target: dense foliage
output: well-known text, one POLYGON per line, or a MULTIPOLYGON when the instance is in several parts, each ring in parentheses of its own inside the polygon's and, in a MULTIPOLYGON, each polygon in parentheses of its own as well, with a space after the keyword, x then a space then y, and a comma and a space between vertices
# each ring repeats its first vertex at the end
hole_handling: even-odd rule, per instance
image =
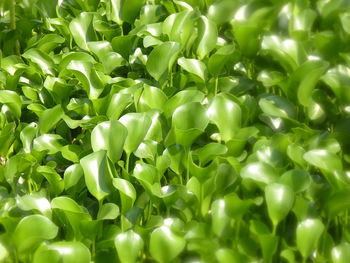
POLYGON ((0 4, 0 262, 72 263, 107 262, 215 262, 226 263, 259 262, 350 262, 350 224, 348 215, 350 204, 350 2, 346 0, 173 0, 4 0, 0 4))

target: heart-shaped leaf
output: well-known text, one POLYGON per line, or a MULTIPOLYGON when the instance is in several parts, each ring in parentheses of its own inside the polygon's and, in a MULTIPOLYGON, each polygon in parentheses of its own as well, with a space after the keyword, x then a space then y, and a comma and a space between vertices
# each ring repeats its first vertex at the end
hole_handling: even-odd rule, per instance
POLYGON ((151 233, 150 238, 150 252, 154 259, 158 262, 167 262, 172 260, 176 258, 182 251, 185 247, 186 243, 184 239, 176 234, 171 230, 169 226, 164 225, 156 229, 151 233))
POLYGON ((190 73, 191 73, 198 77, 202 80, 205 81, 207 76, 207 69, 204 63, 198 60, 194 59, 189 59, 182 57, 180 58, 179 58, 177 62, 182 68, 190 73))
POLYGON ((241 109, 238 104, 228 98, 222 94, 221 94, 214 97, 207 110, 207 114, 210 120, 218 127, 220 134, 221 138, 225 141, 229 140, 234 139, 235 134, 241 126, 241 109))
POLYGON ((144 139, 150 127, 152 122, 148 115, 145 113, 130 113, 123 115, 119 120, 127 129, 128 133, 124 144, 124 149, 127 154, 129 154, 136 150, 140 144, 144 139))
POLYGON ((131 263, 136 262, 144 246, 144 242, 140 235, 136 233, 132 230, 128 230, 128 231, 121 233, 116 236, 114 240, 115 246, 117 250, 119 259, 122 263, 131 263))
POLYGON ((69 27, 69 28, 74 39, 77 45, 81 48, 87 50, 89 49, 87 43, 91 41, 95 41, 96 39, 96 34, 93 29, 92 22, 93 22, 94 14, 92 13, 86 12, 82 12, 75 18, 70 22, 69 27))
POLYGON ((337 246, 332 249, 332 259, 334 263, 345 263, 349 261, 350 259, 350 244, 346 242, 343 243, 337 246))
POLYGON ((181 49, 180 44, 176 42, 166 42, 158 46, 153 49, 148 58, 146 66, 147 70, 152 77, 158 81, 166 76, 171 69, 171 68, 177 57, 177 56, 181 49))
POLYGON ((17 250, 21 253, 26 253, 34 251, 35 249, 41 242, 55 238, 58 233, 58 227, 50 220, 46 217, 41 215, 30 215, 23 218, 18 224, 13 235, 15 246, 16 244, 17 250))
POLYGON ((55 242, 50 244, 41 246, 36 252, 34 256, 33 262, 38 263, 42 263, 47 262, 48 259, 57 258, 57 261, 53 262, 60 262, 71 263, 75 262, 80 263, 87 263, 91 262, 91 255, 89 250, 83 243, 75 241, 61 241, 55 242))
POLYGON ((268 211, 269 216, 273 223, 275 228, 281 220, 282 221, 287 215, 291 209, 294 203, 294 195, 293 191, 289 186, 282 184, 277 183, 273 183, 266 186, 265 191, 265 197, 267 205, 268 211))
POLYGON ((96 199, 101 200, 111 193, 112 187, 111 188, 112 178, 112 168, 109 162, 105 151, 101 150, 90 154, 81 159, 80 163, 83 169, 86 185, 89 191, 96 199))
POLYGON ((296 242, 298 249, 305 260, 311 255, 313 251, 316 247, 320 238, 325 227, 320 219, 315 219, 309 218, 305 220, 300 222, 297 227, 296 234, 296 242))
POLYGON ((103 122, 95 126, 91 134, 91 145, 94 151, 107 150, 107 155, 115 164, 119 160, 122 154, 124 143, 127 137, 128 131, 119 121, 115 120, 103 122))

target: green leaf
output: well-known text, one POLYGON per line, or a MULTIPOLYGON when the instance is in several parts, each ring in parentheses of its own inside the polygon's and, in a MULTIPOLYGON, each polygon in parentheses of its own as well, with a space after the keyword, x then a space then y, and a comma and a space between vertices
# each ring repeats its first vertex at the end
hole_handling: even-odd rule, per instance
POLYGON ((217 25, 206 17, 202 15, 199 19, 198 24, 198 35, 196 43, 196 52, 200 60, 207 56, 215 47, 217 42, 218 34, 217 25))
POLYGON ((19 253, 28 253, 32 252, 39 246, 41 242, 55 238, 58 233, 58 227, 50 220, 46 217, 41 215, 30 215, 23 218, 18 224, 13 234, 14 243, 16 246, 19 253))
POLYGON ((54 196, 61 194, 64 189, 64 182, 61 177, 55 170, 54 168, 47 166, 39 166, 36 170, 37 172, 47 179, 47 180, 50 184, 50 187, 49 185, 48 189, 54 196))
POLYGON ((103 82, 100 75, 98 73, 91 62, 77 60, 73 60, 67 65, 67 69, 73 73, 78 79, 82 84, 90 99, 97 99, 102 92, 103 92, 104 86, 103 82))
MULTIPOLYGON (((320 78, 325 72, 329 64, 328 62, 314 60, 316 61, 307 61, 294 72, 291 78, 292 82, 299 81, 299 86, 297 92, 297 96, 299 101, 302 105, 307 107, 312 97, 312 93, 314 88, 316 84, 320 78)), ((294 90, 295 90, 295 87, 289 87, 294 90)))
POLYGON ((163 78, 165 78, 171 69, 173 64, 176 60, 177 56, 181 49, 180 44, 175 42, 166 42, 154 48, 150 54, 147 61, 146 68, 149 74, 155 79, 159 81, 163 78))
POLYGON ((111 120, 113 121, 108 121, 100 123, 101 124, 96 125, 91 134, 91 144, 92 148, 96 153, 96 151, 105 150, 107 151, 107 155, 115 164, 119 160, 122 154, 123 150, 124 143, 127 137, 128 131, 120 122, 116 120, 111 120))
POLYGON ((287 118, 294 118, 296 115, 294 108, 294 107, 289 101, 282 97, 274 95, 272 95, 260 99, 259 101, 259 105, 263 112, 268 115, 276 117, 287 118))
POLYGON ((126 94, 118 93, 113 95, 109 104, 107 110, 106 114, 108 118, 112 120, 116 120, 119 119, 120 116, 126 107, 132 103, 132 95, 130 94, 126 94))
POLYGON ((194 128, 199 130, 204 131, 204 130, 208 124, 208 120, 206 116, 206 112, 204 107, 198 102, 190 102, 179 107, 175 110, 173 114, 172 121, 173 124, 177 129, 186 130, 194 128))
POLYGON ((348 105, 350 101, 350 92, 348 92, 348 88, 350 85, 350 78, 349 76, 350 68, 346 66, 342 65, 339 65, 335 67, 330 69, 322 76, 321 80, 327 84, 330 87, 337 98, 337 99, 341 104, 348 105))
POLYGON ((211 225, 213 232, 219 237, 225 236, 229 236, 230 232, 230 228, 229 227, 231 219, 226 213, 226 203, 224 199, 220 199, 213 202, 212 201, 211 208, 212 221, 211 225))
POLYGON ((113 185, 117 190, 118 188, 121 198, 122 207, 121 205, 122 213, 125 213, 131 209, 136 199, 136 193, 135 189, 132 184, 128 181, 124 179, 118 178, 114 178, 113 181, 113 185))
POLYGON ((160 184, 159 182, 160 180, 157 169, 153 166, 148 164, 136 164, 134 169, 133 171, 133 175, 140 183, 151 196, 161 196, 162 194, 160 184))
MULTIPOLYGON (((292 72, 305 61, 306 57, 305 53, 301 47, 300 43, 290 39, 283 39, 274 34, 269 36, 264 36, 261 44, 262 50, 267 50, 273 57, 275 59, 280 63, 287 72, 292 72)), ((309 62, 314 63, 314 60, 309 62)))
POLYGON ((241 177, 244 178, 251 179, 259 183, 268 184, 276 182, 278 179, 278 175, 274 168, 269 165, 265 163, 259 162, 254 162, 256 163, 251 163, 242 168, 241 173, 241 177))
POLYGON ((170 98, 165 105, 165 113, 166 117, 170 117, 173 113, 178 107, 187 103, 194 102, 202 102, 205 96, 203 93, 197 90, 182 90, 184 91, 180 91, 170 98))
POLYGON ((57 258, 57 262, 72 263, 74 262, 79 263, 91 263, 91 255, 89 250, 83 243, 76 241, 59 241, 50 244, 41 246, 35 253, 33 261, 35 263, 41 263, 48 262, 46 261, 53 258, 57 258))
POLYGON ((230 56, 232 55, 235 50, 235 46, 233 45, 226 45, 217 50, 214 54, 209 57, 208 64, 208 69, 210 74, 217 77, 222 71, 222 70, 225 66, 226 63, 230 60, 230 56))
MULTIPOLYGON (((123 56, 124 59, 129 60, 129 57, 136 48, 135 45, 136 40, 137 40, 135 35, 129 34, 130 35, 121 36, 117 36, 113 38, 111 43, 114 51, 123 56)), ((117 0, 115 1, 119 1, 121 0, 117 0)))
POLYGON ((344 211, 345 211, 350 208, 350 199, 348 195, 347 194, 349 190, 349 188, 345 188, 344 190, 340 190, 334 193, 326 199, 323 205, 324 205, 324 209, 325 209, 329 218, 333 218, 344 211))
POLYGON ((137 106, 138 111, 143 112, 147 111, 151 109, 157 109, 162 110, 165 106, 167 101, 167 97, 161 89, 151 86, 144 86, 143 88, 138 90, 140 94, 136 97, 136 93, 134 98, 138 100, 135 103, 137 106))
POLYGON ((62 105, 56 105, 56 106, 50 109, 43 111, 39 119, 39 123, 38 127, 41 134, 43 134, 47 133, 56 126, 56 124, 60 121, 63 116, 64 112, 61 106, 62 105))
POLYGON ((8 90, 0 90, 0 103, 6 105, 15 118, 18 119, 21 117, 21 112, 22 102, 20 97, 16 92, 8 90))
POLYGON ((86 43, 91 51, 98 57, 99 61, 103 64, 105 71, 106 74, 110 74, 115 68, 120 67, 125 65, 126 63, 122 56, 117 53, 113 52, 113 50, 111 44, 107 41, 96 41, 92 42, 86 43))
POLYGON ((107 204, 103 204, 101 208, 99 210, 97 215, 97 219, 100 220, 113 220, 117 218, 120 214, 120 212, 119 208, 116 204, 112 203, 105 203, 107 204))
POLYGON ((82 12, 75 18, 70 22, 69 27, 72 36, 77 45, 82 49, 89 50, 88 44, 87 43, 91 41, 95 41, 96 39, 96 34, 94 31, 93 27, 93 23, 94 13, 84 12, 82 12))
POLYGON ((346 242, 344 242, 339 245, 333 248, 332 251, 332 262, 337 263, 345 263, 349 261, 350 259, 350 244, 346 242))
POLYGON ((112 190, 111 186, 113 173, 112 168, 107 158, 106 151, 101 150, 90 154, 81 159, 80 163, 84 171, 84 176, 87 187, 89 191, 94 197, 100 201, 110 194, 112 190))
POLYGON ((111 19, 118 24, 122 24, 123 20, 131 24, 133 23, 136 18, 139 14, 140 10, 143 5, 143 1, 141 0, 110 0, 110 5, 111 19))
POLYGON ((169 226, 165 225, 155 229, 150 236, 150 252, 153 258, 158 262, 167 262, 171 261, 177 257, 182 251, 185 247, 186 243, 184 239, 173 232, 169 226))
POLYGON ((294 38, 298 40, 306 40, 308 37, 312 28, 313 24, 317 17, 317 13, 314 10, 307 8, 303 10, 292 16, 291 23, 289 29, 290 35, 294 38))
POLYGON ((186 146, 190 146, 195 139, 204 131, 207 126, 209 122, 206 112, 205 108, 198 102, 191 102, 178 107, 174 112, 172 118, 173 131, 175 135, 175 139, 177 143, 186 146))
POLYGON ((297 227, 296 234, 296 241, 297 247, 304 259, 305 260, 312 254, 313 250, 317 247, 318 243, 319 240, 325 227, 320 219, 315 219, 309 218, 305 220, 300 222, 299 222, 297 227))
POLYGON ((124 149, 127 154, 129 154, 135 151, 144 139, 151 125, 151 120, 146 113, 130 113, 123 115, 119 120, 127 129, 128 133, 124 144, 124 149))
POLYGON ((64 196, 60 196, 55 198, 51 202, 51 206, 54 211, 54 214, 61 224, 61 227, 64 231, 67 239, 74 238, 79 239, 83 237, 81 228, 83 223, 87 221, 91 221, 91 216, 87 212, 85 208, 80 206, 72 199, 68 197, 64 196))
POLYGON ((230 0, 222 0, 218 1, 213 1, 208 10, 208 18, 217 23, 218 24, 222 24, 231 21, 234 16, 236 10, 239 3, 237 2, 233 2, 230 0))
POLYGON ((66 190, 70 190, 69 189, 74 187, 77 186, 81 179, 83 178, 84 174, 83 170, 80 164, 78 163, 70 166, 65 170, 64 175, 64 185, 66 190))
POLYGON ((340 15, 340 20, 344 31, 348 34, 350 34, 350 13, 348 12, 346 12, 340 15))
POLYGON ((295 193, 301 192, 306 190, 307 189, 308 189, 311 184, 311 179, 310 175, 307 171, 303 170, 290 170, 286 172, 280 177, 279 182, 280 183, 287 185, 293 189, 295 193))
POLYGON ((51 205, 47 198, 46 198, 39 193, 30 193, 32 194, 27 194, 23 196, 19 197, 18 196, 17 203, 18 207, 23 210, 28 211, 32 210, 39 211, 45 216, 49 218, 51 218, 51 205))
POLYGON ((269 216, 273 223, 275 228, 281 220, 282 221, 287 215, 291 209, 294 203, 294 195, 293 191, 289 186, 277 183, 273 183, 268 185, 265 189, 265 197, 267 205, 268 211, 269 216))
POLYGON ((168 35, 170 41, 178 42, 179 43, 184 47, 187 45, 190 39, 193 34, 194 26, 194 17, 195 13, 193 11, 189 10, 184 10, 184 11, 177 13, 172 14, 167 17, 162 24, 162 29, 163 33, 168 35))
POLYGON ((193 74, 198 77, 203 81, 205 81, 207 77, 207 70, 206 65, 202 62, 198 60, 194 59, 189 59, 182 57, 178 59, 177 62, 182 68, 192 74, 193 74))
POLYGON ((342 170, 342 163, 339 157, 335 154, 323 149, 317 149, 306 152, 304 155, 304 159, 309 163, 319 168, 329 172, 340 171, 342 170))
POLYGON ((80 154, 81 155, 83 151, 82 147, 74 144, 69 144, 71 145, 67 145, 61 148, 61 153, 64 158, 70 161, 75 163, 79 162, 80 158, 80 154))
POLYGON ((119 260, 123 263, 131 263, 136 262, 142 251, 144 246, 144 242, 140 235, 136 233, 132 230, 131 229, 127 231, 119 234, 115 237, 114 242, 116 248, 118 253, 119 260))
POLYGON ((241 109, 239 105, 235 102, 223 94, 218 94, 220 95, 215 96, 209 106, 207 110, 207 114, 211 122, 212 122, 218 127, 221 137, 224 141, 228 141, 234 139, 236 132, 240 129, 241 125, 241 109))
POLYGON ((40 50, 32 48, 32 49, 27 50, 22 56, 27 59, 29 60, 39 67, 43 74, 53 75, 57 74, 56 73, 54 62, 50 56, 40 50))
POLYGON ((37 150, 38 151, 48 151, 48 154, 54 154, 61 150, 62 147, 66 144, 64 140, 60 135, 54 134, 44 134, 34 139, 33 144, 33 149, 37 150))

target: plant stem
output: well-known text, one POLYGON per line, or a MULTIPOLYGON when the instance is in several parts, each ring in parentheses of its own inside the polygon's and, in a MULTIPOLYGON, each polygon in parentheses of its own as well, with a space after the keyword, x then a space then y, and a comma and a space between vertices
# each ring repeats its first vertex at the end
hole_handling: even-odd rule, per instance
POLYGON ((217 94, 218 88, 218 77, 216 77, 215 80, 214 96, 218 95, 217 94))
POLYGON ((189 173, 189 169, 190 157, 190 151, 188 151, 187 158, 187 162, 186 177, 186 184, 189 180, 189 176, 190 177, 189 173))
POLYGON ((275 236, 276 235, 277 225, 278 224, 273 224, 273 230, 272 234, 275 236))
POLYGON ((173 87, 173 79, 172 72, 170 72, 169 79, 169 87, 173 87))
POLYGON ((16 0, 10 0, 10 27, 11 30, 15 30, 16 29, 16 25, 15 12, 16 0))
POLYGON ((130 153, 127 153, 126 155, 125 170, 127 174, 128 177, 129 174, 129 167, 130 157, 130 153))
MULTIPOLYGON (((13 31, 17 30, 16 29, 16 9, 15 11, 16 4, 16 0, 10 0, 10 29, 13 31)), ((15 39, 15 52, 17 55, 21 55, 20 54, 19 42, 18 39, 15 39)))

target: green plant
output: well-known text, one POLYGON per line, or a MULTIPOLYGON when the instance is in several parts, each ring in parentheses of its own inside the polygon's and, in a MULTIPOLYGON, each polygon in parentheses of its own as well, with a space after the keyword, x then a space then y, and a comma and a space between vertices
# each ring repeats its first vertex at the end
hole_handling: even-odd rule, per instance
POLYGON ((350 154, 350 3, 346 0, 329 1, 217 0, 12 0, 0 2, 0 262, 124 262, 288 262, 349 262, 350 154))

